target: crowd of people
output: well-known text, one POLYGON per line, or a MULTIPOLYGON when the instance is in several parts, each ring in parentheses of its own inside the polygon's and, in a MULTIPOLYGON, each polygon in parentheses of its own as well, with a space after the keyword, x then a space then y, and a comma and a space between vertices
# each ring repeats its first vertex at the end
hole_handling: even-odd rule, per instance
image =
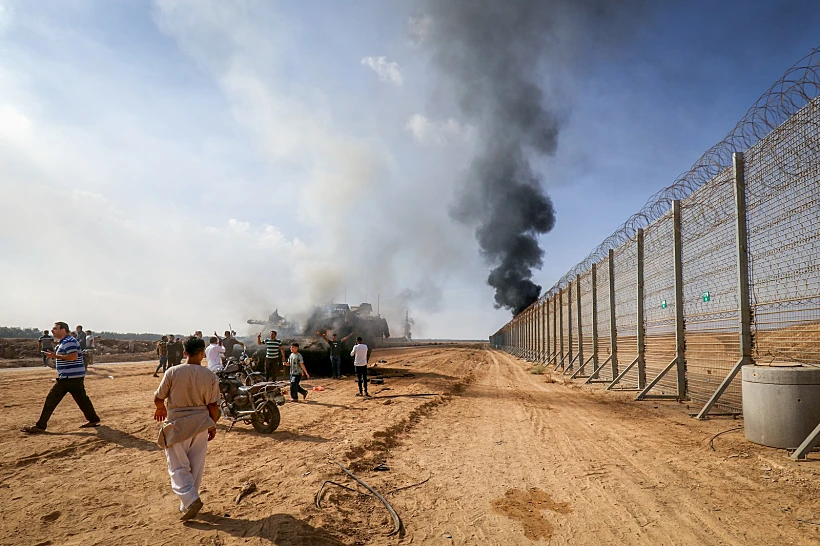
MULTIPOLYGON (((200 330, 182 341, 174 335, 162 336, 156 347, 159 364, 152 375, 157 378, 159 370, 163 369, 163 376, 154 394, 154 419, 162 424, 156 442, 164 450, 172 490, 179 500, 180 521, 186 521, 196 516, 203 506, 199 491, 204 470, 208 442, 216 438, 216 423, 220 417, 218 372, 222 372, 226 355, 231 357, 237 344, 245 349, 245 344, 235 338, 235 332, 226 331, 223 338, 215 333, 206 343, 200 330)), ((45 330, 38 342, 46 366, 53 358, 58 376, 46 397, 39 419, 35 424, 22 427, 21 431, 27 434, 45 433, 51 416, 66 394, 70 393, 87 420, 80 428, 98 427, 101 420, 85 390, 84 381, 87 369, 88 348, 93 348, 94 336, 78 325, 73 333, 66 322, 55 322, 50 332, 45 330)), ((301 385, 302 377, 310 378, 298 342, 291 343, 288 358, 275 331, 271 331, 269 337, 263 341, 260 332, 257 342, 265 347, 265 355, 260 367, 267 380, 276 381, 286 361, 289 367, 291 399, 297 403, 300 394, 306 399, 309 393, 301 385)), ((357 396, 370 396, 367 390, 367 347, 359 336, 350 354, 353 358, 359 392, 357 396)), ((335 333, 330 340, 319 331, 320 336, 328 343, 333 378, 341 379, 341 344, 353 334, 339 340, 335 333)))

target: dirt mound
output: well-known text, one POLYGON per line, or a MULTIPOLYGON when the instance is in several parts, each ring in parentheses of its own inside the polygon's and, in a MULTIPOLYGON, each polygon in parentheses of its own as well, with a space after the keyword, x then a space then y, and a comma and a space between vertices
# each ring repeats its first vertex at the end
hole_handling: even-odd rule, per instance
MULTIPOLYGON (((121 340, 99 338, 95 339, 95 351, 97 355, 114 355, 153 352, 156 346, 156 342, 147 341, 121 340)), ((0 358, 9 359, 40 358, 37 339, 22 339, 18 338, 6 339, 0 338, 0 358)))

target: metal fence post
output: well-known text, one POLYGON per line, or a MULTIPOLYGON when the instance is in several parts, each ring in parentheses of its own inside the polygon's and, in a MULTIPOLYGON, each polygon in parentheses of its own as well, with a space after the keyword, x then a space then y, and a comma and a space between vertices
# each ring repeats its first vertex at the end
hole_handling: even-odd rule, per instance
POLYGON ((593 361, 593 373, 591 374, 594 379, 597 379, 599 366, 598 351, 598 324, 597 287, 597 268, 596 264, 592 264, 591 271, 592 295, 592 339, 593 361))
POLYGON ((685 335, 683 289, 682 250, 681 215, 681 204, 679 200, 673 200, 674 262, 675 300, 675 317, 677 373, 677 393, 679 401, 687 398, 685 356, 685 335))
POLYGON ((580 275, 576 275, 576 305, 577 327, 577 335, 579 346, 577 356, 579 366, 583 366, 584 362, 583 343, 582 313, 581 300, 581 279, 580 275))
POLYGON ((646 385, 645 352, 645 334, 644 311, 644 233, 643 229, 637 229, 637 269, 637 335, 638 381, 640 389, 644 389, 646 385))
POLYGON ((696 417, 704 420, 709 412, 743 366, 752 363, 751 310, 751 297, 749 284, 747 223, 745 185, 745 165, 743 152, 735 152, 733 157, 734 191, 736 222, 736 248, 739 313, 739 330, 740 358, 696 417))
POLYGON ((567 295, 567 329, 568 351, 567 362, 562 369, 572 369, 573 361, 573 345, 572 347, 573 338, 572 303, 572 281, 570 281, 566 289, 567 295))
POLYGON ((552 349, 555 354, 556 361, 560 356, 558 342, 558 295, 560 293, 552 295, 552 349))
POLYGON ((609 249, 608 255, 609 279, 609 296, 610 318, 611 363, 612 377, 615 378, 619 375, 618 369, 617 348, 617 327, 615 301, 615 274, 614 253, 614 249, 609 249))
MULTIPOLYGON (((562 362, 564 358, 564 339, 563 324, 564 326, 563 317, 563 289, 558 294, 558 300, 559 322, 559 344, 561 360, 562 362)), ((557 364, 556 367, 557 370, 557 364)))

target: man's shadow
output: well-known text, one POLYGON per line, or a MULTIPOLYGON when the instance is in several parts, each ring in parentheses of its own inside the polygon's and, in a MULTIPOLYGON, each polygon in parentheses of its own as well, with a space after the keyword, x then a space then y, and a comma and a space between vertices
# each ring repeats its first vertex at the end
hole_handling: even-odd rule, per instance
POLYGON ((129 448, 138 449, 142 451, 159 451, 160 449, 155 442, 149 441, 138 437, 132 434, 126 432, 111 428, 105 425, 101 425, 96 428, 97 436, 111 443, 117 444, 122 447, 129 448))
POLYGON ((236 537, 259 537, 270 541, 277 546, 344 546, 344 543, 323 528, 315 527, 288 514, 273 514, 258 520, 225 517, 210 513, 201 513, 198 519, 186 522, 185 526, 204 531, 217 531, 226 533, 236 537))

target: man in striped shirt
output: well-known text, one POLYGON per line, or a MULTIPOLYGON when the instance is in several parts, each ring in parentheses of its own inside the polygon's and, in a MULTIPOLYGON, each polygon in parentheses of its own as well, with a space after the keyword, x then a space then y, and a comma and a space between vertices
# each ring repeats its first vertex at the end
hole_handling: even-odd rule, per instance
POLYGON ((48 357, 56 359, 57 379, 46 398, 40 418, 35 425, 22 427, 22 431, 28 433, 40 433, 46 430, 48 421, 56 408, 65 396, 70 393, 88 421, 80 427, 83 428, 99 426, 100 420, 85 390, 84 381, 86 373, 79 342, 69 334, 69 328, 66 322, 56 322, 51 331, 57 343, 56 350, 44 352, 48 357))
POLYGON ((277 331, 270 331, 270 338, 263 341, 260 333, 257 337, 259 346, 265 344, 266 350, 264 368, 263 373, 268 381, 276 381, 285 360, 284 351, 281 345, 281 341, 277 339, 277 331))

